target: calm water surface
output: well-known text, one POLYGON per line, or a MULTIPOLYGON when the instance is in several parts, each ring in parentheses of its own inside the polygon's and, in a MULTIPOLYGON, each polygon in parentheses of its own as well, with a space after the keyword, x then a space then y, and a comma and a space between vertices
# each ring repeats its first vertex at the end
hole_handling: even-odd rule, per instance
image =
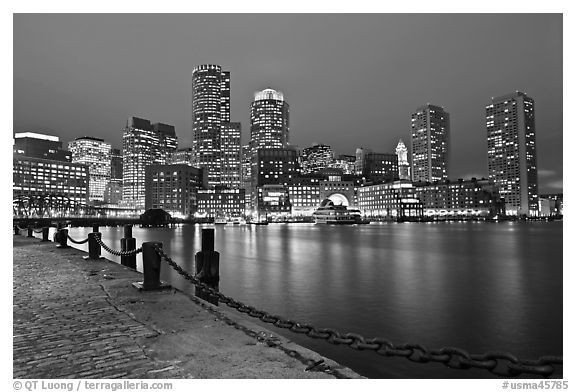
MULTIPOLYGON (((296 321, 361 334, 366 337, 384 337, 395 343, 419 343, 431 349, 454 345, 474 353, 496 350, 509 351, 522 358, 562 354, 562 222, 498 223, 391 223, 354 226, 325 226, 310 224, 273 224, 266 226, 216 226, 215 249, 220 252, 220 291, 240 301, 296 321)), ((489 372, 472 370, 452 370, 438 364, 414 364, 405 359, 381 357, 371 352, 358 352, 342 346, 335 346, 265 324, 267 328, 341 363, 368 377, 377 378, 476 378, 491 377, 489 372)), ((146 229, 134 227, 133 234, 139 247, 143 241, 162 241, 167 254, 189 272, 194 272, 194 253, 199 251, 201 228, 214 226, 185 225, 175 228, 146 229)), ((163 263, 162 279, 190 293, 191 286, 163 263)), ((121 228, 101 228, 104 242, 115 249, 120 249, 121 228)), ((82 240, 92 228, 71 228, 70 236, 82 240)), ((103 250, 103 255, 112 260, 120 260, 103 250)), ((72 245, 86 251, 88 245, 72 245)), ((141 271, 141 254, 137 266, 141 271)))

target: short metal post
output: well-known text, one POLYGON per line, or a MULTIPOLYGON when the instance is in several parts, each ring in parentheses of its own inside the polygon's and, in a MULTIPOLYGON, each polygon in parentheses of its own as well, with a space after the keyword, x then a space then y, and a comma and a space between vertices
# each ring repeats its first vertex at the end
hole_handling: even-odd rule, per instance
POLYGON ((42 230, 42 242, 46 242, 49 241, 49 227, 43 227, 42 230))
POLYGON ((14 235, 20 235, 20 230, 17 224, 15 224, 14 227, 14 235))
MULTIPOLYGON (((214 251, 214 229, 202 229, 202 237, 201 241, 202 245, 201 251, 196 253, 195 257, 196 271, 196 276, 201 282, 218 291, 220 278, 219 273, 219 252, 214 251)), ((218 298, 203 290, 196 286, 194 295, 215 305, 218 305, 218 298)))
POLYGON ((33 228, 32 227, 28 227, 27 231, 28 229, 28 232, 27 237, 30 238, 34 238, 33 232, 33 228))
POLYGON ((154 249, 155 246, 162 248, 163 246, 162 242, 146 242, 142 244, 143 266, 144 279, 143 282, 138 282, 132 283, 133 286, 143 291, 162 290, 171 288, 170 286, 160 281, 161 259, 157 252, 154 249))
POLYGON ((90 255, 82 257, 86 260, 90 259, 91 260, 95 260, 102 259, 101 252, 101 247, 96 238, 101 239, 101 233, 97 232, 91 232, 93 233, 88 233, 88 242, 89 254, 90 255))
POLYGON ((69 248, 70 246, 69 247, 67 243, 68 237, 68 229, 60 229, 58 232, 57 238, 56 239, 59 243, 60 244, 56 247, 62 249, 65 248, 69 248))
MULTIPOLYGON (((124 238, 121 239, 121 251, 131 251, 136 249, 136 239, 132 237, 132 225, 124 225, 124 238)), ((129 267, 136 270, 136 254, 125 256, 121 256, 121 264, 125 266, 129 267)))
POLYGON ((99 225, 95 225, 97 224, 93 225, 93 232, 95 233, 99 232, 99 225))

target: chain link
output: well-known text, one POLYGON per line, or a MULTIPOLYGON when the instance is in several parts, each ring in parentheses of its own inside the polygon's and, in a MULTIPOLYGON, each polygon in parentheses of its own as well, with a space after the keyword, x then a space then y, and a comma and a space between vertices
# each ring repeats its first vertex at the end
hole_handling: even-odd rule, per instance
POLYGON ((503 377, 515 377, 523 373, 547 377, 559 372, 553 365, 563 366, 563 356, 543 356, 535 360, 521 360, 508 352, 489 352, 482 354, 470 354, 466 351, 455 347, 445 347, 440 349, 430 350, 419 344, 407 344, 395 345, 387 339, 378 337, 367 339, 356 333, 341 333, 335 330, 327 328, 318 329, 311 325, 289 320, 277 315, 273 315, 228 297, 200 281, 182 268, 168 256, 164 252, 160 247, 154 245, 154 250, 162 258, 177 272, 200 289, 215 297, 226 305, 250 316, 280 328, 284 328, 296 333, 304 334, 312 338, 323 339, 332 344, 339 345, 345 345, 356 350, 371 350, 382 356, 397 356, 406 358, 412 362, 419 363, 437 362, 454 369, 467 369, 472 368, 488 370, 495 375, 503 377))
POLYGON ((109 247, 104 243, 102 241, 99 235, 94 236, 94 237, 99 245, 108 252, 116 256, 127 256, 134 255, 143 251, 141 247, 133 250, 127 251, 118 251, 114 250, 109 247))
POLYGON ((83 244, 87 242, 88 242, 89 238, 83 239, 85 240, 78 241, 74 239, 68 234, 67 235, 68 239, 72 242, 76 244, 83 244))

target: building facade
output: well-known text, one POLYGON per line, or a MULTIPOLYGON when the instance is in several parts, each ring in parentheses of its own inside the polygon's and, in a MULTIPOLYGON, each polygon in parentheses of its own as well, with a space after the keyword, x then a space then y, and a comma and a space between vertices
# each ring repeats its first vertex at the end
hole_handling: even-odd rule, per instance
POLYGON ((423 214, 423 204, 417 197, 415 189, 411 182, 404 180, 360 187, 358 191, 358 207, 364 216, 374 219, 397 220, 418 220, 422 218, 423 214))
POLYGON ((72 154, 68 151, 62 149, 62 143, 59 138, 60 137, 32 132, 22 132, 20 133, 15 133, 13 143, 13 154, 35 158, 71 162, 72 154))
POLYGON ((197 195, 198 207, 196 216, 200 217, 219 218, 227 218, 227 219, 244 217, 245 213, 245 193, 243 189, 231 189, 219 187, 209 189, 199 190, 197 195))
POLYGON ((322 200, 320 197, 320 185, 321 177, 312 175, 302 175, 293 179, 287 186, 289 199, 291 203, 291 212, 292 216, 312 216, 312 214, 320 204, 322 200))
POLYGON ((242 158, 241 141, 241 124, 237 122, 223 122, 221 129, 221 157, 222 161, 221 180, 221 185, 233 189, 239 189, 241 186, 241 162, 242 158))
POLYGON ((400 180, 411 180, 410 165, 408 159, 408 150, 404 143, 402 139, 400 139, 396 148, 395 151, 398 158, 398 176, 400 180))
POLYGON ((411 149, 412 179, 417 182, 424 181, 424 182, 443 181, 448 179, 449 173, 449 147, 450 125, 449 114, 441 107, 428 104, 420 107, 411 115, 411 149))
POLYGON ((350 174, 355 174, 355 168, 356 156, 352 155, 346 155, 342 154, 338 156, 330 166, 330 167, 334 168, 341 169, 343 174, 352 175, 350 174))
POLYGON ((488 177, 494 181, 506 203, 506 214, 511 215, 521 215, 534 216, 538 214, 538 187, 536 153, 534 100, 522 92, 517 92, 492 99, 492 103, 486 107, 486 117, 488 149, 488 177))
POLYGON ((89 202, 104 202, 104 196, 106 188, 111 179, 111 161, 112 163, 111 152, 112 148, 110 143, 105 142, 103 139, 85 136, 76 139, 68 143, 68 148, 72 155, 72 162, 75 163, 85 164, 88 168, 89 172, 89 202))
POLYGON ((176 150, 177 144, 177 140, 174 127, 164 124, 151 124, 149 120, 134 117, 130 117, 124 130, 122 151, 123 155, 123 171, 122 204, 128 207, 141 209, 145 207, 145 171, 146 167, 152 164, 165 164, 171 154, 176 150))
POLYGON ((188 217, 194 214, 197 209, 197 195, 198 191, 207 185, 204 170, 184 164, 153 164, 146 167, 145 172, 145 209, 156 208, 160 208, 168 212, 173 216, 180 217, 188 217))
POLYGON ((361 148, 356 149, 355 171, 356 175, 364 177, 367 182, 380 183, 378 182, 393 181, 398 179, 398 157, 396 154, 388 153, 375 153, 369 149, 361 148))
POLYGON ((194 153, 194 166, 206 169, 209 187, 220 185, 222 164, 221 157, 221 123, 230 122, 230 72, 222 70, 221 65, 205 64, 194 68, 192 75, 192 147, 194 153))
POLYGON ((261 91, 256 92, 250 110, 250 124, 251 148, 255 150, 266 148, 284 148, 288 146, 289 142, 289 106, 281 92, 271 89, 266 89, 261 91))
POLYGON ((168 159, 167 164, 184 164, 189 166, 193 166, 193 160, 194 162, 193 156, 194 154, 192 148, 181 148, 173 152, 168 159))
POLYGON ((302 174, 308 174, 313 173, 325 168, 332 167, 334 162, 334 154, 332 149, 330 146, 322 144, 316 144, 302 150, 301 159, 301 168, 302 174))

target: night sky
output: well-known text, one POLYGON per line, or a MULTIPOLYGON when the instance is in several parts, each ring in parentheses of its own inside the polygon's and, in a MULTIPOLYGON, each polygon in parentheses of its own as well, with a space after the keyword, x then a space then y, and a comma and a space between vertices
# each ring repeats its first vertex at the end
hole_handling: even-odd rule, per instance
POLYGON ((303 148, 315 142, 331 145, 338 154, 353 154, 357 146, 367 147, 377 152, 393 152, 400 137, 410 146, 410 114, 419 106, 429 103, 444 107, 451 115, 451 157, 449 174, 451 179, 487 176, 485 109, 493 97, 520 90, 535 99, 537 153, 540 193, 562 192, 562 14, 425 14, 247 14, 225 15, 189 14, 101 15, 15 14, 14 19, 13 59, 14 73, 14 131, 43 132, 59 136, 65 143, 79 136, 99 136, 119 148, 127 117, 136 116, 175 125, 181 148, 191 145, 191 71, 196 64, 214 63, 231 72, 232 121, 242 122, 244 144, 249 139, 249 108, 255 91, 269 87, 281 91, 290 106, 291 143, 303 148))

